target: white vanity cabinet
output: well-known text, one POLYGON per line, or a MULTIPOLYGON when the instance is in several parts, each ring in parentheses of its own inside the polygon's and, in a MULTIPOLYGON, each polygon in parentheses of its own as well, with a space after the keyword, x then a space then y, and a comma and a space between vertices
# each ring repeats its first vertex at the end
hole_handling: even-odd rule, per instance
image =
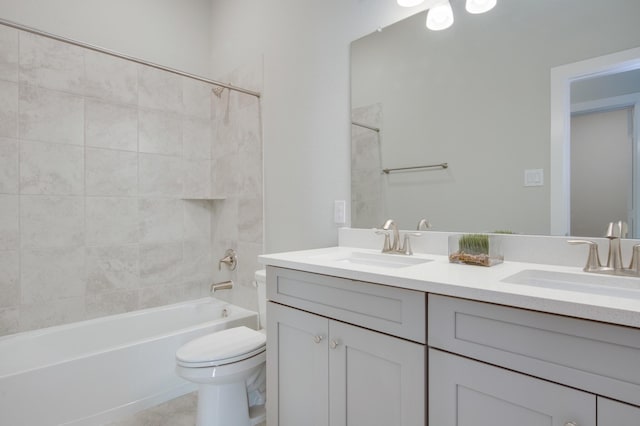
POLYGON ((267 302, 267 333, 268 337, 267 350, 267 421, 269 425, 297 425, 324 426, 328 425, 328 409, 329 385, 328 376, 329 354, 326 343, 328 323, 326 318, 278 305, 272 302, 267 302))
POLYGON ((640 329, 442 295, 419 291, 280 267, 267 266, 267 332, 267 419, 270 426, 629 426, 640 426, 640 329))
POLYGON ((437 295, 429 295, 429 425, 449 425, 500 426, 504 425, 599 426, 640 425, 640 385, 640 330, 612 325, 437 295))
POLYGON ((601 426, 640 425, 640 407, 630 405, 607 399, 608 398, 598 397, 597 412, 598 425, 601 426))
POLYGON ((426 351, 425 340, 426 302, 424 293, 297 271, 270 267, 267 273, 269 302, 267 311, 269 340, 267 353, 268 421, 269 426, 424 426, 426 407, 426 351), (415 328, 416 320, 423 326, 415 328))
POLYGON ((568 426, 572 425, 587 426, 596 426, 596 397, 588 393, 552 383, 438 350, 429 349, 429 380, 430 398, 429 425, 486 426, 568 426))

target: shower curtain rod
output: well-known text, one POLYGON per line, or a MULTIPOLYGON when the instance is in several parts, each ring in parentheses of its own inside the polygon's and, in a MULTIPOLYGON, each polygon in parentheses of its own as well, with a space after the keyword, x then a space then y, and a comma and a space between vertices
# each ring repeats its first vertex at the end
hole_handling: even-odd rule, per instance
POLYGON ((20 30, 70 44, 113 56, 158 69, 189 78, 249 95, 259 98, 261 97, 261 93, 233 85, 229 83, 224 83, 181 71, 143 60, 100 47, 53 34, 7 20, 0 18, 0 24, 20 30))

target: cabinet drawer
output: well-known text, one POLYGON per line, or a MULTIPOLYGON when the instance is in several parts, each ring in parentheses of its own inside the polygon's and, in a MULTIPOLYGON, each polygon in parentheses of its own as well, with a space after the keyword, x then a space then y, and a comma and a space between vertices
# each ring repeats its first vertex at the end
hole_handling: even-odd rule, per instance
POLYGON ((633 404, 640 405, 640 330, 636 329, 555 315, 430 294, 428 302, 428 344, 431 346, 588 391, 633 404))
POLYGON ((426 344, 426 294, 421 292, 300 271, 274 267, 267 267, 267 296, 269 300, 395 336, 426 344))
POLYGON ((433 349, 429 349, 429 425, 440 426, 448 425, 465 426, 518 426, 563 425, 596 426, 596 396, 592 394, 472 360, 433 349))

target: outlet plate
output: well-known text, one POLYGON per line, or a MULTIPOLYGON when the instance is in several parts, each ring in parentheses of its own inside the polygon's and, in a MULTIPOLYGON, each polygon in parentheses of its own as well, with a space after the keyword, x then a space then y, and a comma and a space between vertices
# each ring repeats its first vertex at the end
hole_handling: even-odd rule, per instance
POLYGON ((345 224, 346 222, 346 204, 345 200, 335 200, 334 203, 334 222, 337 224, 345 224))

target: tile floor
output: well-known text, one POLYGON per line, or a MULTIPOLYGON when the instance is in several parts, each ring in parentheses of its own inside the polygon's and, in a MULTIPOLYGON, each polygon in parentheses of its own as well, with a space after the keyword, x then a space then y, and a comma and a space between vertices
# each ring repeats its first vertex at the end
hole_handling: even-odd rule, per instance
MULTIPOLYGON (((122 420, 110 423, 104 426, 194 426, 196 422, 197 394, 198 393, 194 392, 141 412, 122 420)), ((266 426, 266 422, 264 422, 256 426, 266 426)))

